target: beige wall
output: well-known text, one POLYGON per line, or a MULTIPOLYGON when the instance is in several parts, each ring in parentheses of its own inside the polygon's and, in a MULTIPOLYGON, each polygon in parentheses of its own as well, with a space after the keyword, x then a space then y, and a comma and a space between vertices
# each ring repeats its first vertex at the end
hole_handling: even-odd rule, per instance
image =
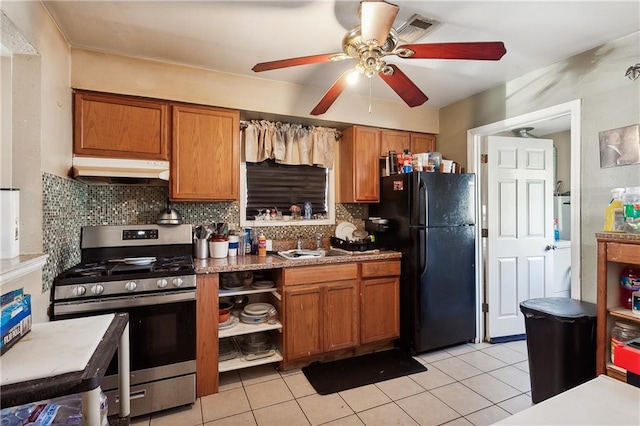
MULTIPOLYGON (((12 132, 10 141, 3 140, 3 151, 9 144, 12 155, 11 185, 20 189, 20 254, 42 254, 43 223, 42 200, 42 171, 65 176, 69 168, 72 150, 71 98, 69 89, 70 61, 69 47, 40 2, 23 1, 19 2, 2 2, 2 11, 11 25, 3 25, 3 43, 12 53, 12 76, 10 88, 2 87, 12 92, 11 112, 12 132)), ((47 321, 46 308, 49 299, 48 292, 43 293, 41 272, 36 272, 2 285, 2 291, 22 287, 31 294, 34 311, 34 322, 47 321)))
POLYGON ((403 103, 373 99, 372 114, 368 112, 369 98, 343 93, 328 111, 320 117, 309 116, 309 112, 324 94, 321 90, 306 88, 297 85, 173 64, 79 49, 72 49, 72 66, 71 85, 75 88, 134 95, 189 102, 290 117, 291 122, 296 122, 295 117, 323 125, 323 121, 357 124, 430 133, 437 133, 439 129, 438 110, 427 106, 409 108, 403 103))
POLYGON ((564 131, 542 136, 546 139, 552 139, 555 147, 556 147, 557 161, 557 170, 556 181, 562 181, 561 192, 565 192, 570 191, 571 187, 571 131, 564 131))
POLYGON ((599 168, 598 132, 634 124, 640 123, 640 81, 632 81, 624 75, 627 68, 636 63, 640 57, 640 33, 636 33, 531 73, 497 87, 441 109, 437 149, 445 155, 466 165, 467 130, 577 99, 582 102, 581 183, 582 295, 583 299, 592 302, 596 301, 596 243, 594 234, 603 228, 603 212, 609 201, 611 187, 640 185, 640 165, 635 165, 603 169, 599 168))

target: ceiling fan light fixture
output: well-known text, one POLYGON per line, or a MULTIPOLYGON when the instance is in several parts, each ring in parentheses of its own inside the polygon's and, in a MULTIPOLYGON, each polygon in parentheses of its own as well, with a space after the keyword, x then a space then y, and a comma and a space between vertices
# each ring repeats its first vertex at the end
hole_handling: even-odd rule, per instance
POLYGON ((349 85, 354 85, 358 82, 359 78, 359 76, 363 73, 357 68, 359 67, 356 67, 347 75, 346 80, 349 85))
POLYGON ((362 38, 365 42, 380 46, 385 43, 399 10, 399 6, 383 1, 360 2, 361 30, 362 38))

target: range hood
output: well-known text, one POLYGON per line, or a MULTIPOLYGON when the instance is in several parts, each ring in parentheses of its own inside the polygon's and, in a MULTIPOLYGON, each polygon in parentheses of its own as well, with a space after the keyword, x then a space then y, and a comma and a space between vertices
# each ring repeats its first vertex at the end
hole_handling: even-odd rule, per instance
POLYGON ((72 162, 72 174, 74 178, 87 184, 124 185, 168 186, 169 177, 169 162, 157 160, 139 160, 115 158, 87 157, 74 156, 72 162))

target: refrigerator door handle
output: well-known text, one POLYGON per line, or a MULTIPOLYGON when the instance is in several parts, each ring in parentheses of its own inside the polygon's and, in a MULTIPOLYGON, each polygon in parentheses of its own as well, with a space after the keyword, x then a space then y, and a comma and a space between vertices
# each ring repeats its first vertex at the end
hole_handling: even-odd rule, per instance
POLYGON ((428 265, 427 261, 428 239, 428 234, 427 229, 421 227, 418 231, 419 247, 420 271, 420 277, 424 276, 427 270, 428 265), (424 233, 424 236, 420 235, 424 233))
POLYGON ((413 204, 416 211, 414 211, 413 217, 418 219, 418 226, 427 226, 428 222, 428 191, 427 186, 425 182, 420 175, 420 173, 417 174, 419 180, 418 185, 418 202, 413 204), (420 218, 421 209, 424 209, 424 216, 420 218))

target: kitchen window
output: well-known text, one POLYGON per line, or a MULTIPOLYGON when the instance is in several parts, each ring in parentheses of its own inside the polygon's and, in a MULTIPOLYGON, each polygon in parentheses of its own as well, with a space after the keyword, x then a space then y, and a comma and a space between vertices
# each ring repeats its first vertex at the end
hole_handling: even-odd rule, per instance
POLYGON ((241 183, 240 218, 241 226, 295 226, 328 225, 335 224, 335 187, 334 170, 304 165, 281 165, 272 160, 266 160, 259 163, 241 163, 241 183), (303 212, 303 203, 311 200, 314 214, 321 217, 310 220, 295 220, 289 208, 295 204, 300 208, 300 216, 303 212), (259 217, 266 214, 266 209, 273 211, 275 207, 283 214, 269 220, 265 220, 259 217))
POLYGON ((241 121, 243 158, 241 163, 240 182, 240 226, 282 226, 335 225, 335 200, 334 153, 341 133, 334 128, 311 126, 262 120, 241 121), (313 215, 311 219, 303 220, 305 203, 312 203, 313 215))

